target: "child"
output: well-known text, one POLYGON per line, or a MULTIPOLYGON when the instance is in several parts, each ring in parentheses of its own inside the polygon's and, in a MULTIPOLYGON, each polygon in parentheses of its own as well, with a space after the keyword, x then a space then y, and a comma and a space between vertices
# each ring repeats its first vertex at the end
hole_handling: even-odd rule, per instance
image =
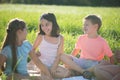
POLYGON ((79 37, 71 54, 73 55, 71 56, 65 55, 66 54, 61 55, 61 59, 64 63, 68 65, 69 67, 70 68, 81 73, 81 74, 87 71, 85 71, 85 70, 97 64, 102 60, 103 60, 103 59, 105 55, 109 57, 111 62, 112 63, 113 63, 113 59, 112 54, 113 56, 112 52, 107 43, 102 37, 98 35, 98 32, 102 24, 101 20, 98 16, 94 15, 89 15, 85 17, 84 21, 84 25, 83 30, 84 30, 84 34, 80 36, 79 37), (80 50, 80 57, 79 59, 75 57, 72 56, 75 56, 79 53, 80 50))
MULTIPOLYGON (((30 80, 27 70, 27 63, 28 53, 30 56, 41 71, 42 72, 47 75, 47 76, 51 78, 50 75, 49 71, 47 69, 36 56, 33 52, 30 52, 31 48, 32 48, 31 44, 26 40, 27 32, 26 24, 23 20, 15 18, 15 19, 10 20, 9 24, 8 22, 7 34, 3 43, 2 50, 0 54, 0 70, 3 69, 4 63, 6 63, 4 69, 5 67, 4 73, 7 77, 7 80, 15 80, 28 79, 30 80)), ((37 80, 41 80, 39 77, 37 80)))
POLYGON ((64 68, 59 66, 60 67, 58 67, 60 59, 60 55, 63 53, 64 53, 63 47, 64 41, 63 37, 64 36, 60 35, 60 31, 58 23, 57 23, 55 15, 52 13, 46 13, 42 15, 40 19, 39 30, 39 32, 37 37, 34 43, 33 47, 33 51, 35 51, 37 47, 39 50, 40 54, 39 59, 43 62, 41 63, 45 64, 50 71, 54 79, 55 78, 61 78, 69 76, 69 74, 70 74, 68 70, 64 68))
POLYGON ((115 56, 114 56, 116 60, 116 63, 118 64, 114 65, 109 63, 103 64, 105 65, 100 64, 95 66, 94 73, 96 77, 97 80, 120 80, 120 63, 119 65, 120 61, 120 50, 118 50, 115 52, 115 56))

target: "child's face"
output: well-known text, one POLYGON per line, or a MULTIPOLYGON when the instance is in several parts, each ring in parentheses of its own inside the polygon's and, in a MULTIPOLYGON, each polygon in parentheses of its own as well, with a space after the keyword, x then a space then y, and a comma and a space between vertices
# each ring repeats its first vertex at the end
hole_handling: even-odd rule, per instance
POLYGON ((22 31, 21 29, 17 31, 17 38, 20 40, 18 41, 22 41, 26 40, 27 33, 27 29, 25 27, 22 31))
POLYGON ((84 26, 83 29, 85 34, 91 34, 95 32, 97 32, 97 28, 96 24, 91 24, 93 23, 89 20, 85 20, 84 22, 84 26))
POLYGON ((41 23, 39 24, 41 24, 41 28, 43 32, 47 35, 51 35, 52 27, 52 22, 49 21, 45 19, 41 19, 41 23))

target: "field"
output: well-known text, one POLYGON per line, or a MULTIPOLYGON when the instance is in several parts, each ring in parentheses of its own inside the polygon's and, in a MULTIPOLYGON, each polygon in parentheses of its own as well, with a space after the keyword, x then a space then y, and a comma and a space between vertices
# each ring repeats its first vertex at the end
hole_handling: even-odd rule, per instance
POLYGON ((15 5, 9 4, 0 4, 0 47, 2 44, 2 42, 4 38, 6 32, 5 31, 8 21, 13 18, 20 18, 24 20, 27 24, 28 30, 28 34, 27 39, 32 43, 34 42, 38 28, 39 19, 41 15, 41 14, 45 13, 50 12, 54 13, 56 15, 57 21, 59 25, 61 30, 61 34, 63 35, 65 40, 64 43, 64 49, 65 53, 70 54, 72 50, 73 49, 78 36, 82 34, 83 34, 82 27, 83 23, 83 19, 86 15, 91 14, 96 14, 100 16, 101 16, 103 23, 101 28, 99 32, 100 35, 105 38, 108 42, 108 43, 113 51, 119 48, 120 50, 120 14, 119 16, 120 7, 90 7, 66 6, 47 5, 35 5, 13 4, 15 5))

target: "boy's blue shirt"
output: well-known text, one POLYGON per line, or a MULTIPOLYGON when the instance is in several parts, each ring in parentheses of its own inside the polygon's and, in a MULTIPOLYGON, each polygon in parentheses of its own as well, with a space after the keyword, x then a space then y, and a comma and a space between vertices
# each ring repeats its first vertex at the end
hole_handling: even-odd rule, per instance
MULTIPOLYGON (((17 66, 16 64, 17 68, 17 72, 22 75, 28 75, 27 68, 27 60, 29 53, 32 48, 32 45, 26 40, 25 40, 22 45, 17 47, 17 66)), ((12 58, 12 53, 10 45, 9 45, 5 47, 4 48, 1 53, 2 54, 5 56, 6 56, 7 60, 6 63, 6 67, 4 72, 6 75, 10 75, 12 72, 12 60, 15 60, 13 59, 12 58)))

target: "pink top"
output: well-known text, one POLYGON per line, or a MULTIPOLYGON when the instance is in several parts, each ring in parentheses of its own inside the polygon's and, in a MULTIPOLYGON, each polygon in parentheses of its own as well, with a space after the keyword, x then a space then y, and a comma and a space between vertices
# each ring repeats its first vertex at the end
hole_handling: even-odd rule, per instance
POLYGON ((80 57, 81 58, 86 59, 95 60, 99 61, 103 59, 105 55, 109 57, 111 57, 113 55, 112 52, 107 43, 101 36, 96 37, 98 38, 92 39, 87 37, 87 35, 83 35, 79 37, 77 42, 76 43, 75 47, 76 49, 80 49, 81 50, 80 57))

